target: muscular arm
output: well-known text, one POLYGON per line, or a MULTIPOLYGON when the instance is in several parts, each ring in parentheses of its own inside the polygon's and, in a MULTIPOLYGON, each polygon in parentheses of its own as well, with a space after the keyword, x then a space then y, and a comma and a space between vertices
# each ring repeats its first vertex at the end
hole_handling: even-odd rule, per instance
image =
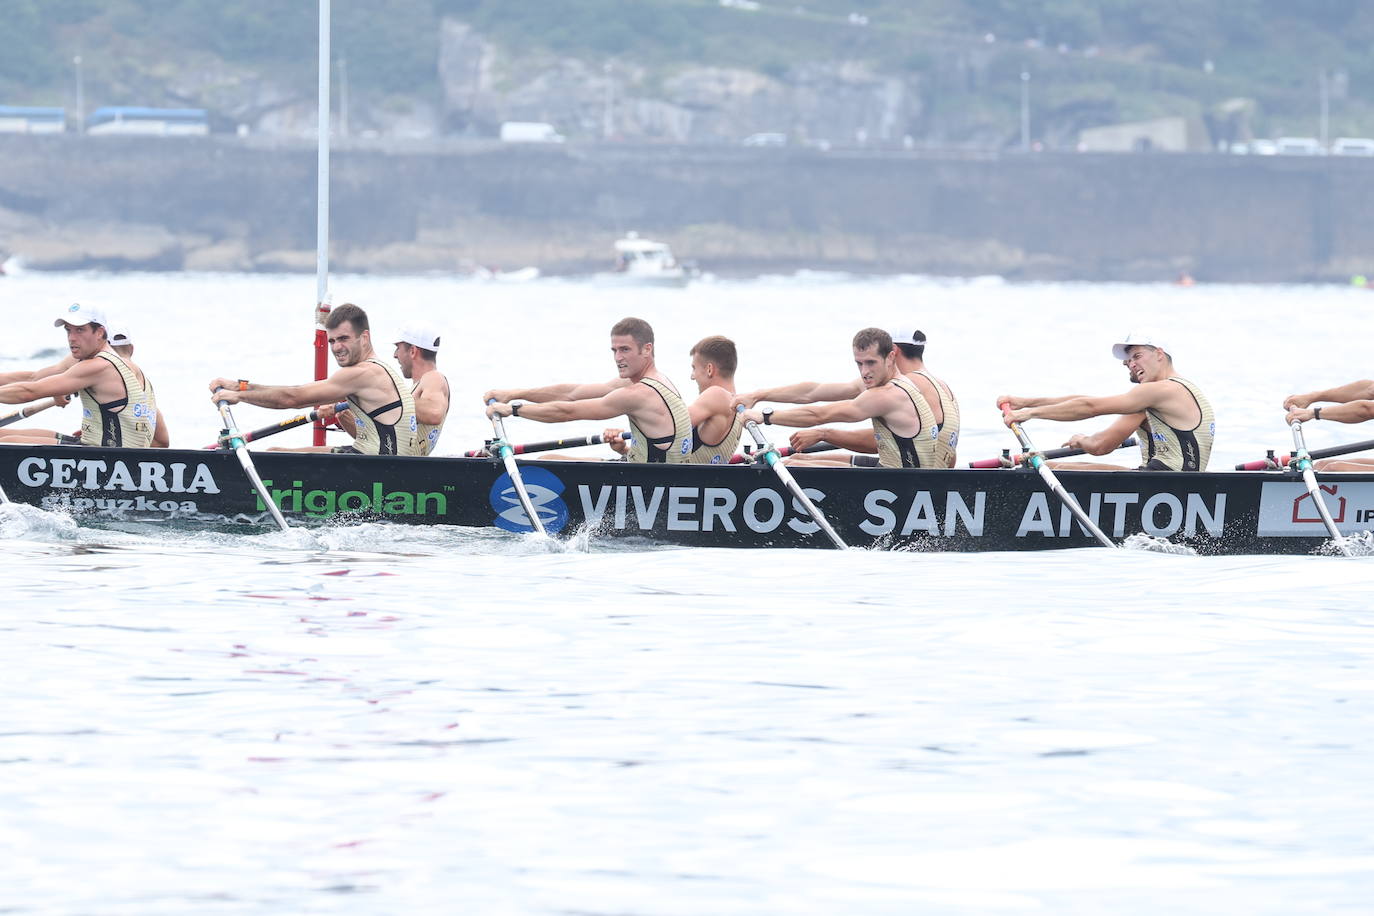
POLYGON ((417 394, 414 399, 416 416, 419 422, 429 425, 436 426, 443 423, 450 408, 450 403, 448 392, 441 386, 436 386, 432 389, 423 391, 417 394))
POLYGON ((1065 444, 1066 447, 1081 449, 1089 454, 1097 456, 1106 455, 1119 448, 1123 442, 1137 431, 1144 420, 1144 413, 1134 413, 1121 416, 1107 428, 1091 435, 1073 434, 1065 444))
POLYGON ((0 373, 0 385, 7 385, 15 382, 34 381, 48 378, 66 371, 79 362, 73 357, 69 355, 56 363, 37 370, 22 370, 4 373, 0 373))
MULTIPOLYGON (((1321 421, 1330 420, 1343 423, 1359 423, 1374 419, 1374 400, 1366 400, 1362 399, 1321 407, 1321 421)), ((1292 407, 1285 418, 1290 423, 1294 420, 1305 421, 1313 419, 1314 409, 1309 407, 1292 407)))
POLYGON ((505 403, 516 400, 526 401, 534 403, 546 403, 558 401, 573 401, 603 397, 616 389, 624 387, 629 384, 628 380, 618 378, 606 383, 562 383, 533 388, 493 389, 483 393, 483 404, 492 399, 505 403))
POLYGON ((103 366, 108 365, 104 360, 84 360, 76 362, 65 371, 40 379, 14 382, 0 386, 0 403, 17 404, 49 397, 71 395, 95 383, 103 366))
MULTIPOLYGON (((529 403, 521 406, 519 418, 551 423, 573 420, 603 420, 628 414, 641 405, 642 399, 639 392, 626 388, 618 388, 602 397, 577 400, 567 400, 544 403, 529 403)), ((647 388, 642 388, 646 393, 651 391, 647 388)))
POLYGON ((794 434, 791 438, 791 444, 795 450, 800 450, 822 441, 849 451, 872 454, 877 452, 876 440, 872 431, 865 429, 840 429, 828 427, 808 430, 794 434))
POLYGON ((853 399, 864 390, 861 379, 843 383, 834 383, 802 382, 771 388, 761 389, 738 396, 734 401, 750 407, 761 401, 778 403, 809 404, 821 401, 836 401, 853 399))
MULTIPOLYGON (((772 416, 773 424, 791 427, 809 427, 828 422, 858 422, 882 415, 892 407, 892 395, 896 389, 886 388, 868 389, 854 399, 825 404, 812 405, 774 412, 772 416)), ((759 411, 748 411, 746 416, 758 420, 759 411)))
MULTIPOLYGON (((1285 409, 1309 407, 1312 403, 1327 402, 1341 404, 1358 400, 1374 400, 1374 380, 1359 380, 1342 386, 1308 393, 1291 395, 1283 403, 1285 409)), ((1323 420, 1327 415, 1327 410, 1323 408, 1323 420)))
POLYGON ((1083 400, 1086 396, 1080 395, 1074 395, 1050 397, 1020 397, 1008 395, 1001 395, 996 401, 999 408, 1006 402, 1014 410, 1026 408, 1035 408, 1048 406, 1072 400, 1083 400))
POLYGON ((157 409, 154 435, 151 443, 152 447, 159 448, 166 448, 170 447, 170 433, 161 410, 157 409))
POLYGON ((250 384, 245 392, 237 390, 237 381, 220 378, 211 382, 212 400, 224 400, 231 404, 244 403, 262 407, 279 409, 308 407, 345 400, 352 393, 358 391, 365 370, 361 366, 340 369, 328 379, 295 386, 285 386, 250 384))
POLYGON ((1165 408, 1180 395, 1188 396, 1185 388, 1166 381, 1139 384, 1124 394, 1104 397, 1078 397, 1038 406, 1022 407, 1013 411, 1010 419, 1020 422, 1031 419, 1041 419, 1061 421, 1072 421, 1110 414, 1130 414, 1143 412, 1149 408, 1165 408))

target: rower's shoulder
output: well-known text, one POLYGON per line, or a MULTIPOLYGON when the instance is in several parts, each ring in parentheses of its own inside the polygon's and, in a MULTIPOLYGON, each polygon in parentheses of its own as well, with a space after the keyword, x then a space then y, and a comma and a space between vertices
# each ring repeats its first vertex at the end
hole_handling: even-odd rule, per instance
POLYGON ((732 403, 735 396, 733 391, 718 385, 713 385, 700 393, 695 400, 693 404, 709 409, 714 413, 734 413, 732 403))

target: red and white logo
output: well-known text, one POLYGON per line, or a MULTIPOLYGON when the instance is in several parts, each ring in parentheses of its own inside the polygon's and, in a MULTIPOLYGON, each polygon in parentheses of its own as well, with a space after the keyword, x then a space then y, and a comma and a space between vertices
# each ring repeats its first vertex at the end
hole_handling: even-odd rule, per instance
MULTIPOLYGON (((1307 523, 1324 524, 1317 509, 1312 503, 1312 494, 1305 492, 1293 500, 1291 521, 1295 523, 1307 523)), ((1319 484, 1319 490, 1337 499, 1327 501, 1327 509, 1332 512, 1333 522, 1338 524, 1345 521, 1346 507, 1346 498, 1337 495, 1339 484, 1325 485, 1319 484)))

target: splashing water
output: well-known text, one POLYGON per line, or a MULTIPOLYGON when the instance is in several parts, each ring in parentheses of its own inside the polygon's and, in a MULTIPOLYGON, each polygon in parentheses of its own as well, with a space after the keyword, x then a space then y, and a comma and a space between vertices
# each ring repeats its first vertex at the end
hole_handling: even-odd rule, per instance
POLYGON ((1188 556, 1198 556, 1197 551, 1185 545, 1174 543, 1164 538, 1142 533, 1137 533, 1126 538, 1121 545, 1123 549, 1171 555, 1188 556))

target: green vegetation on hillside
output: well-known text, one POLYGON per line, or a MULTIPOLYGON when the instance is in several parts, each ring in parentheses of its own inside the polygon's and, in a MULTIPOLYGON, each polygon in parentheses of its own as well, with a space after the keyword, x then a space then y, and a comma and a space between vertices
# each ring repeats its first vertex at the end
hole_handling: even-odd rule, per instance
MULTIPOLYGON (((1198 113, 1229 97, 1257 98, 1263 115, 1290 132, 1315 132, 1319 73, 1331 74, 1333 132, 1374 132, 1374 5, 1353 0, 1062 0, 789 0, 752 7, 743 0, 592 0, 553 5, 546 0, 374 0, 334 3, 334 57, 346 60, 355 92, 437 97, 438 20, 447 15, 469 22, 515 57, 528 54, 582 57, 594 62, 620 58, 659 71, 689 63, 750 68, 782 78, 799 63, 864 59, 886 71, 916 75, 939 95, 930 102, 933 113, 1016 104, 1020 70, 1033 72, 1037 114, 1098 121, 1168 113, 1198 113)), ((219 61, 301 87, 308 96, 315 64, 316 3, 274 0, 0 0, 6 47, 0 58, 0 103, 71 104, 74 55, 83 56, 88 99, 98 104, 193 104, 172 75, 219 61)))

